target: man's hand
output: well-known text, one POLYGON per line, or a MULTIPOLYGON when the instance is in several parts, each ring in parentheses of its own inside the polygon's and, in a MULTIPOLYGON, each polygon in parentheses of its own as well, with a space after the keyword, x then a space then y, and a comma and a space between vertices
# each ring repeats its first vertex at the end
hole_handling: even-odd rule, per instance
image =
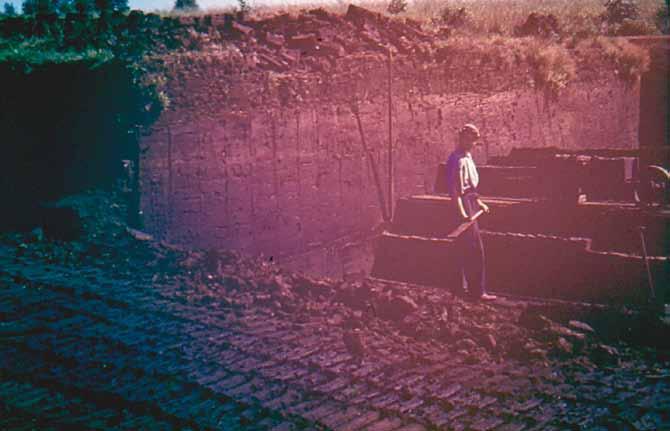
POLYGON ((484 212, 484 213, 488 213, 490 212, 490 208, 484 203, 480 200, 478 200, 478 203, 480 207, 484 212))

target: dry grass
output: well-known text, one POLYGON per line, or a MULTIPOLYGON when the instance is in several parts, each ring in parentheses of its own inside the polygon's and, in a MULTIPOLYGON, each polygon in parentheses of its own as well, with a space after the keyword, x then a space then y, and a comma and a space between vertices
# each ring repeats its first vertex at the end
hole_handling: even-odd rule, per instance
POLYGON ((575 48, 575 55, 579 58, 589 61, 595 64, 605 61, 613 64, 616 72, 623 80, 632 83, 636 81, 649 67, 650 63, 650 59, 649 52, 630 42, 624 39, 616 38, 598 37, 581 41, 575 48))
MULTIPOLYGON (((530 13, 552 14, 557 17, 565 32, 570 35, 591 35, 616 33, 617 29, 604 27, 599 17, 606 12, 603 0, 443 0, 410 0, 406 11, 396 16, 419 20, 425 23, 438 22, 446 6, 452 10, 465 9, 470 19, 469 25, 459 31, 471 34, 497 34, 512 35, 516 26, 524 22, 530 13)), ((282 13, 298 15, 301 11, 319 7, 335 13, 345 13, 350 2, 372 10, 389 15, 387 9, 390 1, 366 0, 352 2, 341 0, 329 2, 296 2, 286 1, 282 3, 269 5, 251 3, 251 17, 258 19, 282 13)), ((666 7, 664 0, 636 0, 640 14, 639 19, 625 25, 623 31, 643 32, 649 34, 658 32, 658 12, 666 7)), ((232 12, 236 10, 235 6, 224 8, 214 8, 187 13, 193 15, 232 12)), ((162 11, 161 14, 173 14, 168 11, 162 11)))
MULTIPOLYGON (((656 22, 659 8, 664 5, 664 0, 638 0, 640 18, 615 24, 606 24, 601 17, 605 13, 604 0, 585 0, 577 2, 566 0, 445 0, 413 0, 409 5, 408 10, 396 16, 421 20, 426 30, 437 29, 443 25, 440 20, 446 4, 453 12, 465 7, 466 14, 455 14, 465 18, 461 27, 454 29, 447 39, 436 37, 433 45, 438 57, 450 62, 464 61, 466 65, 487 64, 502 73, 519 73, 520 66, 529 72, 534 87, 550 96, 556 96, 576 78, 579 71, 583 69, 606 73, 612 71, 625 81, 633 84, 649 66, 649 54, 645 49, 621 39, 604 37, 629 32, 647 34, 657 32, 656 22), (516 37, 513 32, 532 12, 556 16, 562 29, 561 37, 516 37)), ((320 7, 334 13, 345 13, 349 3, 339 0, 333 3, 307 3, 252 7, 251 18, 260 19, 286 13, 295 16, 310 9, 320 7)), ((374 11, 387 14, 388 2, 364 1, 357 4, 374 11)), ((224 12, 235 12, 235 7, 225 9, 200 11, 189 15, 199 15, 224 12)))

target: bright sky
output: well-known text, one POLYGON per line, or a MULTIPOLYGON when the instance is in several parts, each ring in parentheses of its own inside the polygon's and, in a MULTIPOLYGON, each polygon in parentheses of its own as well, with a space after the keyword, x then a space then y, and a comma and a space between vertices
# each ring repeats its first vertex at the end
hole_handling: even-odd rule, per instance
MULTIPOLYGON (((130 9, 139 9, 147 11, 162 10, 168 10, 172 8, 174 4, 174 0, 129 0, 130 9)), ((202 9, 215 8, 223 8, 238 4, 237 0, 196 0, 196 1, 202 9)), ((249 2, 253 6, 254 4, 283 3, 299 3, 300 0, 283 1, 283 0, 258 0, 249 2)), ((0 0, 0 6, 4 5, 5 2, 14 3, 16 10, 20 12, 21 8, 22 0, 0 0)))

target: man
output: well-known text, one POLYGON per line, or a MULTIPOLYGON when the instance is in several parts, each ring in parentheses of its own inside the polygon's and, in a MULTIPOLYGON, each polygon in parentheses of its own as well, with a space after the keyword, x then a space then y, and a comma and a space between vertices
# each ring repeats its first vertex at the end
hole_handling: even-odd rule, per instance
MULTIPOLYGON (((466 124, 458 131, 458 141, 456 150, 451 153, 447 163, 447 185, 454 204, 454 209, 457 218, 463 222, 471 220, 473 215, 481 208, 486 213, 490 212, 488 206, 480 200, 477 191, 479 180, 478 173, 471 152, 480 139, 480 131, 472 124, 466 124)), ((459 258, 457 263, 461 282, 459 293, 465 294, 467 284, 467 297, 474 300, 496 300, 495 296, 486 293, 485 284, 485 260, 482 240, 477 220, 472 226, 460 235, 456 241, 457 254, 459 258)))

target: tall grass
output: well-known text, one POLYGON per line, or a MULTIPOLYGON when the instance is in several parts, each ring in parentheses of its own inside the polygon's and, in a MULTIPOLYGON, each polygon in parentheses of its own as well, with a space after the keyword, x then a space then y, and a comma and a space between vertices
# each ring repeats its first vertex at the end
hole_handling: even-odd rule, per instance
POLYGON ((26 67, 33 67, 48 63, 53 63, 57 64, 83 61, 93 65, 102 64, 110 60, 114 57, 113 53, 107 49, 96 49, 92 48, 80 51, 74 50, 60 50, 55 41, 43 38, 35 38, 37 37, 23 40, 16 40, 0 39, 0 63, 16 64, 20 64, 26 67))
MULTIPOLYGON (((530 13, 554 14, 568 34, 592 34, 605 33, 607 29, 602 28, 600 18, 606 11, 604 0, 410 0, 406 11, 397 15, 437 25, 445 8, 456 10, 464 7, 471 21, 466 32, 485 34, 491 33, 512 35, 516 26, 524 22, 530 13)), ((302 2, 286 1, 269 5, 252 1, 250 18, 260 19, 280 13, 299 14, 301 11, 319 7, 334 13, 344 13, 350 3, 358 5, 377 12, 389 15, 387 11, 390 1, 371 0, 347 1, 343 0, 302 2)), ((665 0, 636 0, 640 14, 636 26, 647 32, 656 32, 659 10, 667 10, 665 0)), ((232 12, 235 6, 224 8, 212 8, 189 13, 195 15, 232 12)), ((161 11, 165 14, 172 14, 168 11, 161 11)))
MULTIPOLYGON (((556 96, 576 78, 580 70, 612 70, 624 81, 634 83, 649 66, 649 56, 645 49, 624 40, 614 40, 602 36, 621 35, 621 30, 640 29, 643 35, 657 32, 656 22, 665 0, 637 0, 639 17, 613 24, 604 19, 607 9, 603 0, 411 0, 406 11, 394 16, 401 18, 410 18, 421 22, 425 30, 440 30, 444 25, 445 7, 453 12, 450 16, 458 16, 460 25, 451 29, 450 37, 443 38, 438 31, 433 45, 441 58, 462 59, 494 65, 501 72, 518 72, 518 66, 528 67, 534 86, 549 96, 556 96), (554 16, 558 20, 561 36, 541 37, 515 37, 515 29, 526 21, 531 13, 554 16)), ((252 7, 250 18, 261 19, 286 13, 295 17, 308 10, 319 7, 333 13, 344 14, 350 2, 337 0, 332 2, 290 3, 269 6, 257 5, 252 7)), ((354 3, 370 10, 391 16, 387 11, 389 1, 363 0, 354 3)), ((201 10, 196 15, 231 12, 236 8, 201 10)))

